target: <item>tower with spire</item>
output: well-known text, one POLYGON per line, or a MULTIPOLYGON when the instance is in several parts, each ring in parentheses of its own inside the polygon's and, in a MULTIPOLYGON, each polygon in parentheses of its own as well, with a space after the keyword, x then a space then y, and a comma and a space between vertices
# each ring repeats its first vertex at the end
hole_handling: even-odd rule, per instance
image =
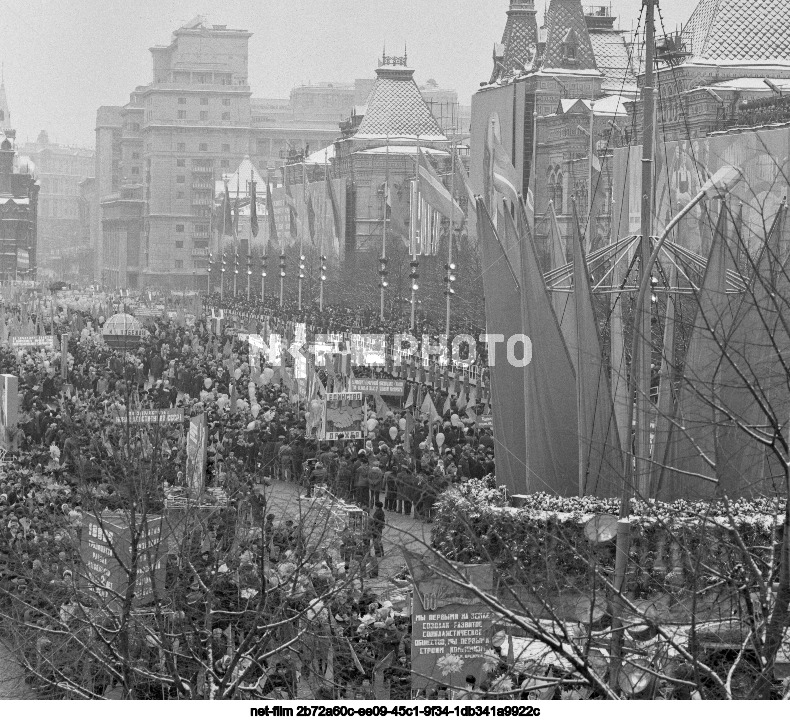
POLYGON ((8 104, 4 80, 4 69, 0 71, 0 130, 11 127, 11 122, 10 109, 8 104))
POLYGON ((506 78, 514 76, 533 68, 537 59, 538 33, 536 11, 533 0, 510 0, 506 23, 501 42, 494 45, 493 58, 494 64, 490 83, 495 83, 506 78))

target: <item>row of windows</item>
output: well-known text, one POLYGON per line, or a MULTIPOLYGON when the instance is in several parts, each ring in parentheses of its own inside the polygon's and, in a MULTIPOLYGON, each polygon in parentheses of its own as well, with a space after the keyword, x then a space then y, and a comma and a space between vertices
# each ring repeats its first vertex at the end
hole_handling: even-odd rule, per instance
MULTIPOLYGON (((209 232, 209 228, 208 224, 195 224, 193 227, 193 232, 197 234, 204 234, 209 232)), ((185 232, 185 224, 176 224, 175 229, 177 233, 181 233, 185 232)))
MULTIPOLYGON (((187 120, 187 110, 177 110, 177 119, 182 120, 187 120)), ((209 115, 208 111, 199 111, 199 121, 206 121, 209 119, 209 115)), ((230 112, 222 112, 221 117, 222 121, 228 121, 231 119, 230 112)))
MULTIPOLYGON (((200 105, 205 106, 209 104, 209 97, 200 97, 199 99, 200 105)), ((223 106, 229 107, 231 104, 231 98, 222 98, 221 101, 223 106)), ((177 101, 178 105, 187 105, 187 97, 179 97, 177 101)))

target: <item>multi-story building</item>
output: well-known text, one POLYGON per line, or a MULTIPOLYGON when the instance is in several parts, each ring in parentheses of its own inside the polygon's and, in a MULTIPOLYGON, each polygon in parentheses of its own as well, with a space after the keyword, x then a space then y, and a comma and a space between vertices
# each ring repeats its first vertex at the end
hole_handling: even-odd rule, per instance
POLYGON ((74 253, 81 243, 79 225, 80 182, 94 174, 95 161, 93 149, 61 145, 50 142, 46 131, 42 130, 34 143, 20 145, 19 152, 31 158, 35 164, 40 187, 38 213, 37 259, 39 267, 56 271, 61 267, 63 258, 74 253))
MULTIPOLYGON (((484 150, 491 120, 494 116, 501 140, 517 172, 520 193, 533 188, 536 220, 542 219, 551 202, 564 238, 571 235, 572 195, 582 218, 587 214, 591 172, 589 159, 591 142, 596 153, 592 218, 601 218, 602 223, 591 222, 592 246, 609 236, 607 217, 611 180, 606 161, 614 133, 624 133, 626 121, 623 101, 634 97, 637 90, 630 49, 623 32, 615 28, 615 19, 605 7, 582 8, 581 0, 551 0, 546 13, 544 27, 538 28, 533 0, 510 0, 502 42, 494 46, 492 75, 488 83, 472 97, 471 182, 478 191, 485 190, 484 150)), ((537 223, 536 233, 540 246, 547 235, 545 224, 537 223)))
MULTIPOLYGON (((700 0, 685 26, 677 33, 659 38, 657 45, 656 91, 656 129, 660 140, 684 140, 705 136, 732 124, 744 103, 782 95, 790 90, 790 37, 787 20, 788 9, 786 0, 766 0, 756 3, 751 0, 700 0)), ((629 107, 635 119, 631 140, 638 142, 642 121, 641 102, 629 107)))
POLYGON ((16 132, 7 128, 0 133, 0 280, 36 280, 37 205, 39 188, 36 180, 34 163, 28 158, 18 154, 15 145, 16 132))
POLYGON ((134 89, 126 106, 98 108, 96 132, 96 213, 92 213, 93 236, 97 246, 101 281, 115 287, 204 287, 215 182, 234 170, 247 155, 261 168, 282 166, 291 151, 325 146, 338 135, 339 108, 348 100, 346 115, 352 104, 350 86, 321 85, 295 89, 289 101, 252 99, 248 75, 248 43, 251 33, 221 25, 210 25, 201 17, 176 30, 169 46, 151 48, 154 69, 151 83, 134 89))

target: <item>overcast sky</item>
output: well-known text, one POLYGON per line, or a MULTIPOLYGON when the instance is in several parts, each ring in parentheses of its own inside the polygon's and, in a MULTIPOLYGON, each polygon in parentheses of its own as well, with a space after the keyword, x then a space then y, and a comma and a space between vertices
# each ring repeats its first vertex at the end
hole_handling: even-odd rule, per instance
MULTIPOLYGON (((322 82, 351 82, 356 78, 372 77, 385 41, 389 53, 401 52, 405 41, 417 83, 433 77, 442 87, 457 89, 460 102, 467 104, 478 83, 490 76, 492 43, 501 40, 508 0, 226 0, 210 2, 206 0, 11 0, 3 3, 0 48, 12 121, 20 140, 33 140, 41 129, 47 129, 51 140, 65 144, 93 146, 96 109, 101 105, 124 105, 133 87, 151 82, 150 46, 169 43, 171 31, 203 13, 211 23, 251 30, 249 76, 254 96, 286 97, 295 85, 322 82)), ((668 30, 685 21, 696 3, 691 0, 663 0, 662 9, 668 30)), ((642 0, 612 0, 613 11, 623 28, 630 28, 638 16, 642 0)), ((536 0, 542 23, 544 0, 536 0)))

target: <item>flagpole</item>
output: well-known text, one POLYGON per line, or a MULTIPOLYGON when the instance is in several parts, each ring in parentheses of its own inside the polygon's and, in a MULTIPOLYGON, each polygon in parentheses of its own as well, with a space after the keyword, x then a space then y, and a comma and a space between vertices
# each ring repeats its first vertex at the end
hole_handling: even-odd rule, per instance
POLYGON ((446 285, 445 296, 446 294, 446 307, 445 330, 446 339, 450 337, 451 297, 453 293, 452 285, 454 265, 452 260, 452 256, 454 228, 454 209, 455 203, 454 199, 455 161, 455 139, 451 144, 451 187, 450 191, 452 201, 450 211, 450 224, 449 231, 446 285))
POLYGON ((325 217, 326 204, 328 200, 326 193, 328 181, 328 150, 325 148, 325 185, 324 183, 325 193, 324 202, 322 210, 322 230, 320 238, 319 286, 319 310, 323 312, 323 305, 324 283, 325 279, 324 270, 324 253, 325 217))
POLYGON ((387 134, 386 141, 385 164, 385 180, 383 198, 382 248, 382 253, 380 261, 380 317, 381 321, 385 321, 385 282, 386 264, 387 260, 386 255, 387 212, 388 204, 389 182, 389 140, 387 134))
MULTIPOLYGON (((415 317, 416 293, 419 287, 416 281, 418 277, 417 269, 418 265, 417 256, 417 238, 421 228, 418 223, 420 214, 419 191, 419 177, 420 157, 419 134, 415 142, 415 192, 413 193, 412 202, 413 206, 412 211, 412 226, 411 231, 413 235, 413 254, 411 263, 412 271, 410 275, 412 279, 411 292, 410 330, 413 330, 415 326, 415 317)), ((422 239, 420 236, 420 242, 422 246, 422 239)))
MULTIPOLYGON (((299 262, 298 289, 298 310, 302 311, 302 286, 304 274, 304 256, 303 251, 304 229, 304 222, 302 225, 302 231, 300 234, 299 251, 300 255, 299 262)), ((307 213, 306 206, 306 163, 305 148, 302 153, 303 157, 302 165, 303 167, 303 201, 305 205, 305 213, 307 213)))
POLYGON ((252 269, 251 268, 251 247, 253 234, 252 233, 252 211, 253 195, 252 190, 254 181, 254 177, 252 168, 251 166, 250 175, 250 183, 248 191, 248 195, 250 200, 250 226, 247 253, 247 282, 246 295, 248 303, 250 299, 250 290, 252 269))
POLYGON ((232 219, 234 254, 234 267, 233 290, 234 299, 237 295, 238 265, 238 236, 237 230, 239 193, 239 179, 237 174, 236 202, 232 219))
POLYGON ((592 219, 593 195, 593 164, 594 142, 594 101, 591 96, 590 103, 589 138, 588 159, 588 184, 587 223, 584 242, 585 253, 589 253, 591 249, 592 219))

